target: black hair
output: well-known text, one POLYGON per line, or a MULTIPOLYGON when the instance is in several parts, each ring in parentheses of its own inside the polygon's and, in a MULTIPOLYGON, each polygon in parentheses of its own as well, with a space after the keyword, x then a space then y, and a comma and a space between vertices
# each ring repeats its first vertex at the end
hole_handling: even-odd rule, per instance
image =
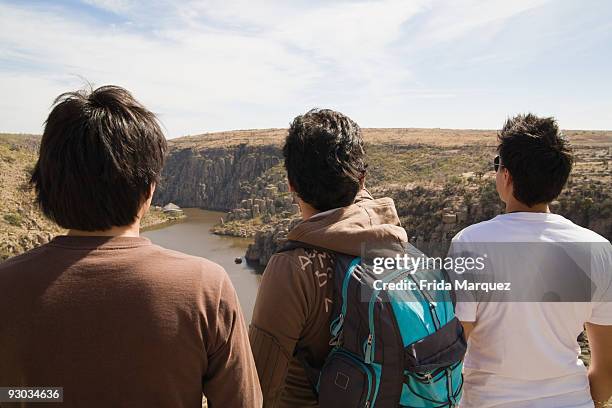
POLYGON ((536 204, 549 203, 553 201, 558 197, 566 183, 571 172, 573 161, 570 144, 561 133, 554 117, 540 117, 530 114, 520 114, 507 120, 498 135, 499 144, 498 149, 502 165, 507 168, 512 178, 514 195, 517 200, 530 207, 536 204))
POLYGON ((36 190, 36 200, 45 215, 64 228, 88 231, 103 231, 115 226, 127 226, 134 222, 143 203, 149 198, 152 185, 158 181, 163 164, 167 147, 165 138, 155 115, 138 102, 127 90, 116 86, 103 86, 93 90, 83 90, 65 93, 55 99, 53 108, 46 121, 40 147, 39 157, 30 180, 36 190))
POLYGON ((367 167, 361 129, 353 120, 339 112, 327 109, 314 109, 295 118, 291 124, 283 147, 284 163, 289 181, 301 199, 319 211, 323 211, 352 204, 363 180, 367 167))

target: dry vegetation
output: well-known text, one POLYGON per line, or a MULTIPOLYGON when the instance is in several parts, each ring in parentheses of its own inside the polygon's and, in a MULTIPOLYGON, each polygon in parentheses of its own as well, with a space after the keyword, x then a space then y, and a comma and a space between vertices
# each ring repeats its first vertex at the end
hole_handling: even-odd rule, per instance
MULTIPOLYGON (((371 188, 401 196, 408 190, 410 199, 399 205, 400 213, 422 213, 423 217, 406 219, 407 228, 417 230, 437 221, 438 215, 458 197, 464 200, 489 198, 492 204, 498 205, 495 195, 486 182, 491 175, 490 164, 496 144, 496 132, 490 130, 412 129, 363 129, 369 160, 368 184, 371 188), (411 193, 417 187, 443 191, 443 203, 438 196, 430 197, 411 193)), ((0 222, 0 260, 47 241, 52 236, 61 232, 60 228, 43 216, 33 203, 33 194, 28 184, 29 175, 36 159, 39 137, 31 135, 2 134, 0 138, 0 222)), ((560 201, 560 212, 570 214, 582 225, 595 225, 598 231, 609 238, 612 236, 612 202, 610 162, 612 149, 612 131, 565 131, 574 146, 577 161, 569 188, 560 201)), ((281 146, 286 134, 286 129, 266 129, 211 133, 170 140, 171 149, 225 147, 243 144, 281 146)), ((166 221, 162 213, 154 212, 144 222, 146 227, 166 221)))
POLYGON ((0 260, 48 241, 52 236, 61 232, 59 227, 44 217, 33 203, 34 196, 28 183, 30 175, 36 159, 38 144, 38 137, 29 135, 1 135, 0 140, 0 201, 2 205, 0 209, 1 240, 0 245, 0 260))
MULTIPOLYGON (((418 235, 419 231, 432 232, 439 223, 445 210, 453 212, 459 208, 472 207, 476 210, 462 223, 457 223, 452 230, 445 231, 447 236, 471 223, 477 222, 497 214, 503 209, 492 184, 492 161, 497 143, 497 132, 492 130, 414 129, 363 129, 369 165, 366 185, 377 193, 389 195, 395 198, 399 213, 410 235, 418 235)), ((576 162, 568 187, 555 205, 554 209, 581 225, 592 228, 609 239, 612 238, 612 180, 610 166, 612 155, 612 131, 592 131, 568 130, 564 132, 573 145, 576 162)), ((189 148, 199 150, 244 144, 260 146, 269 145, 280 147, 286 134, 286 129, 267 129, 203 134, 171 140, 171 148, 178 150, 189 148)), ((252 235, 260 226, 256 217, 252 222, 242 220, 235 225, 226 225, 222 229, 252 235)), ((266 225, 275 220, 265 220, 266 225)))
MULTIPOLYGON (((430 145, 444 147, 475 145, 496 146, 496 130, 451 129, 391 128, 364 128, 363 132, 366 143, 385 145, 430 145)), ((244 143, 254 145, 282 145, 287 129, 272 128, 228 131, 186 136, 171 140, 171 145, 176 148, 199 147, 225 147, 238 145, 244 143)), ((612 131, 565 130, 565 133, 574 144, 578 145, 601 146, 610 146, 612 142, 612 131)))

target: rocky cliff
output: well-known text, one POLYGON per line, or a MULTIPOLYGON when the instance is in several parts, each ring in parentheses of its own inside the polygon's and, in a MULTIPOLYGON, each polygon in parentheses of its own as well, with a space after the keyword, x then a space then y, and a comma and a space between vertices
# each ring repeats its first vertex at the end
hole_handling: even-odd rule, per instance
MULTIPOLYGON (((399 215, 413 243, 431 255, 444 252, 455 233, 466 226, 492 217, 503 210, 495 191, 491 161, 495 154, 496 135, 494 131, 431 129, 364 129, 369 165, 366 184, 375 196, 389 196, 395 199, 399 215)), ((286 131, 282 129, 266 129, 207 134, 176 139, 170 142, 170 152, 153 203, 160 205, 173 202, 182 207, 197 207, 228 212, 214 229, 214 233, 255 238, 246 255, 248 260, 263 265, 282 243, 288 231, 299 217, 299 210, 288 190, 282 163, 281 145, 286 131)), ((612 132, 567 131, 575 149, 576 165, 567 189, 555 205, 556 210, 581 225, 591 228, 608 238, 612 238, 612 180, 608 164, 611 158, 612 132)))
POLYGON ((159 206, 172 201, 182 207, 199 207, 214 210, 226 211, 234 207, 244 199, 249 198, 255 193, 252 184, 256 178, 272 167, 279 164, 281 155, 280 149, 275 146, 252 146, 245 144, 225 148, 221 147, 203 148, 190 147, 172 150, 163 169, 161 182, 157 189, 153 202, 159 206))
MULTIPOLYGON (((503 211, 503 206, 495 190, 494 175, 489 162, 495 154, 493 145, 485 142, 490 141, 484 134, 480 143, 468 143, 431 140, 422 140, 418 143, 399 144, 392 146, 369 141, 367 148, 370 164, 367 185, 375 197, 389 196, 395 200, 398 213, 412 243, 431 256, 440 256, 445 254, 452 238, 458 231, 472 224, 491 218, 503 211)), ((602 132, 597 139, 579 132, 574 134, 576 164, 571 177, 563 193, 551 206, 552 210, 565 216, 576 223, 591 229, 608 238, 612 239, 612 179, 609 166, 612 150, 612 139, 609 134, 602 132)), ((254 242, 248 249, 246 257, 250 262, 265 265, 271 256, 284 243, 287 233, 299 219, 295 211, 286 206, 276 217, 260 217, 262 198, 268 202, 274 199, 267 190, 255 189, 256 193, 251 197, 242 201, 241 209, 236 209, 229 213, 230 224, 221 228, 216 232, 244 236, 254 236, 254 242)), ((274 191, 277 196, 284 193, 274 191)))
MULTIPOLYGON (((491 218, 503 212, 503 206, 496 193, 492 174, 479 180, 467 180, 450 182, 443 186, 427 185, 410 185, 399 187, 376 186, 370 190, 375 197, 387 196, 394 199, 402 225, 406 230, 411 243, 430 256, 445 256, 454 235, 465 227, 491 218)), ((601 182, 592 180, 586 184, 575 184, 571 182, 559 198, 551 204, 552 211, 561 214, 578 224, 592 229, 608 239, 612 239, 612 190, 601 182)), ((284 243, 288 232, 300 219, 295 215, 270 224, 261 225, 254 236, 254 242, 249 246, 246 257, 250 262, 264 266, 269 259, 284 243)))
MULTIPOLYGON (((374 197, 389 197, 393 198, 403 227, 407 230, 409 241, 430 256, 445 256, 453 236, 464 227, 491 217, 502 212, 501 202, 491 194, 491 177, 481 180, 457 180, 442 186, 433 184, 396 186, 377 185, 369 189, 374 197)), ((254 236, 254 243, 249 246, 246 257, 249 262, 265 265, 273 254, 284 244, 288 232, 301 219, 296 215, 261 227, 254 236)))

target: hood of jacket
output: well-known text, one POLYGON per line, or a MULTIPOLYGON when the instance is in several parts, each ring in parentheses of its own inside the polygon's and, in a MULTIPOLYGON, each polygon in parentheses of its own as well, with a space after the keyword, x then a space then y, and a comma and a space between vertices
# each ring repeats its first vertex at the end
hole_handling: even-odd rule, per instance
POLYGON ((353 204, 348 206, 318 213, 296 225, 288 234, 288 239, 346 254, 353 256, 361 256, 364 245, 368 248, 394 247, 408 241, 406 231, 402 227, 393 200, 388 197, 374 199, 367 190, 363 189, 357 195, 353 204))

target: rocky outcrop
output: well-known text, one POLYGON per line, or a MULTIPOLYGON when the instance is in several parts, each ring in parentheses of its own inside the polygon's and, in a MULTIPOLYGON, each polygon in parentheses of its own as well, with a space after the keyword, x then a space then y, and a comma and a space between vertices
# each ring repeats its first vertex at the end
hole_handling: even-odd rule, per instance
MULTIPOLYGON (((173 143, 154 201, 159 204, 173 202, 182 207, 196 207, 227 211, 221 222, 213 228, 213 233, 255 238, 248 254, 249 260, 264 265, 284 238, 289 223, 299 215, 299 209, 288 189, 279 144, 253 143, 252 134, 243 132, 242 136, 250 140, 222 147, 222 135, 185 138, 173 143)), ((369 169, 368 186, 376 197, 389 196, 395 199, 398 213, 412 243, 431 256, 442 255, 447 249, 453 236, 464 227, 493 217, 502 212, 503 206, 495 190, 494 174, 485 163, 494 153, 493 148, 485 143, 448 146, 433 138, 428 145, 405 143, 397 139, 397 146, 378 143, 368 144, 369 169)), ((555 205, 555 210, 581 225, 588 227, 607 237, 612 236, 612 204, 610 197, 608 161, 611 149, 598 146, 583 145, 575 152, 578 160, 573 176, 566 190, 555 205)))
POLYGON ((271 221, 271 217, 278 216, 288 217, 299 213, 299 208, 295 201, 293 196, 288 192, 288 185, 283 170, 279 166, 275 166, 256 179, 252 185, 251 192, 253 197, 241 200, 237 208, 230 210, 224 220, 225 221, 241 220, 261 217, 267 222, 271 221))
MULTIPOLYGON (((388 196, 394 199, 402 225, 406 230, 411 243, 430 256, 445 256, 453 236, 460 230, 470 224, 490 218, 492 212, 499 213, 502 209, 497 200, 489 202, 490 195, 486 191, 491 189, 482 181, 482 186, 474 185, 467 188, 465 184, 445 187, 414 185, 390 188, 382 186, 372 188, 371 192, 376 197, 388 196), (476 200, 472 199, 472 195, 478 196, 476 200)), ((248 248, 246 257, 249 262, 265 266, 269 259, 285 242, 287 234, 300 220, 299 215, 292 215, 291 218, 281 219, 272 224, 260 227, 254 236, 254 242, 248 248)))
POLYGON ((147 230, 160 227, 163 225, 176 222, 185 219, 186 217, 182 210, 166 212, 161 207, 157 206, 152 206, 141 221, 141 231, 147 230))
POLYGON ((236 207, 243 199, 250 198, 254 193, 252 183, 260 175, 272 167, 280 163, 281 153, 279 148, 275 146, 253 146, 243 144, 227 148, 219 147, 199 149, 195 147, 171 150, 163 170, 160 184, 157 189, 153 201, 158 206, 172 201, 181 207, 199 207, 214 210, 226 211, 236 207))
MULTIPOLYGON (((456 180, 443 186, 414 184, 397 187, 377 186, 370 189, 375 197, 387 196, 393 198, 402 224, 406 230, 411 243, 430 256, 445 256, 454 235, 467 226, 489 219, 503 212, 503 205, 499 199, 491 175, 475 180, 456 180)), ((554 211, 609 238, 612 234, 612 203, 604 186, 599 183, 579 184, 572 182, 560 197, 551 206, 554 211)), ((264 266, 273 253, 284 243, 288 232, 299 218, 293 214, 292 218, 280 219, 273 223, 260 226, 256 230, 253 243, 247 251, 247 260, 264 266)))
POLYGON ((302 220, 297 216, 280 220, 275 224, 262 229, 255 234, 253 243, 249 245, 245 257, 249 263, 265 266, 273 254, 279 250, 286 241, 288 232, 302 220))
POLYGON ((28 231, 17 234, 11 231, 6 234, 3 238, 3 240, 0 244, 0 261, 4 260, 8 258, 22 253, 49 242, 54 237, 55 233, 43 231, 28 231))

